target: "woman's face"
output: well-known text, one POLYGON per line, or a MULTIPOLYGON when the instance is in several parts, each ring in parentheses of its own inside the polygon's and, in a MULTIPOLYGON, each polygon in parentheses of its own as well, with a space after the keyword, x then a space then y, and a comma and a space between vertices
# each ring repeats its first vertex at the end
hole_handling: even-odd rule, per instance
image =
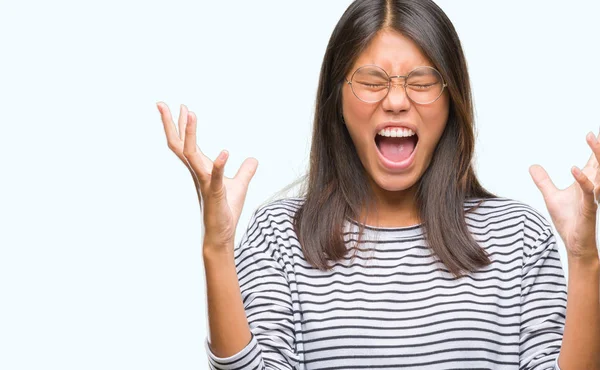
MULTIPOLYGON (((349 84, 345 83, 342 92, 343 117, 360 159, 370 177, 370 181, 376 193, 394 197, 400 196, 417 182, 429 165, 435 148, 445 127, 449 110, 449 100, 446 88, 435 102, 425 105, 416 104, 407 97, 401 85, 405 79, 393 78, 394 85, 384 99, 375 103, 367 103, 360 100, 354 95, 349 84), (398 166, 385 161, 375 140, 379 129, 383 127, 401 127, 407 123, 415 128, 418 140, 413 159, 408 166, 398 166)), ((389 76, 406 75, 418 66, 434 66, 420 51, 416 44, 396 31, 386 30, 378 33, 369 46, 358 58, 346 77, 349 82, 355 70, 364 65, 373 64, 383 68, 389 76)), ((391 149, 395 146, 386 146, 387 154, 391 149)))

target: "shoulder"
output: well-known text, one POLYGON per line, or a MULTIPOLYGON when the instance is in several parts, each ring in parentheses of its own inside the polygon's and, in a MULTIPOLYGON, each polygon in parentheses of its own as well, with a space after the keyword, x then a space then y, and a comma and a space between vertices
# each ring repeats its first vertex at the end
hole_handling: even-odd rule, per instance
POLYGON ((539 235, 548 231, 552 227, 545 216, 537 209, 521 200, 505 197, 481 199, 483 198, 470 198, 464 201, 466 216, 468 220, 474 223, 496 224, 505 226, 514 225, 519 225, 525 230, 526 234, 530 234, 539 235))
POLYGON ((276 229, 280 229, 283 227, 290 226, 296 213, 300 208, 305 198, 295 197, 288 197, 286 198, 278 199, 264 202, 256 208, 251 217, 250 228, 276 229))
POLYGON ((240 242, 236 244, 234 251, 236 270, 243 290, 248 289, 244 285, 251 281, 255 282, 259 279, 267 279, 262 282, 277 284, 289 284, 289 273, 293 271, 293 251, 292 246, 297 239, 293 230, 293 217, 296 211, 300 206, 302 200, 294 197, 265 202, 260 205, 252 212, 248 226, 244 233, 240 242))
POLYGON ((244 234, 241 243, 237 244, 237 249, 252 250, 277 254, 288 249, 297 239, 293 225, 293 220, 296 213, 304 201, 304 198, 293 197, 289 197, 271 201, 267 201, 258 206, 251 215, 247 229, 244 234))
POLYGON ((554 238, 552 226, 541 212, 532 206, 520 200, 503 197, 485 199, 470 199, 465 202, 465 213, 467 224, 473 235, 481 244, 498 255, 498 259, 503 261, 507 260, 508 256, 515 257, 514 253, 520 257, 522 264, 526 265, 531 255, 540 256, 543 249, 548 253, 555 252, 554 238), (469 209, 474 210, 469 213, 469 209))
POLYGON ((511 246, 516 251, 524 256, 529 256, 553 238, 553 229, 547 218, 537 209, 521 200, 505 197, 484 199, 470 199, 465 202, 465 215, 467 224, 473 235, 477 240, 494 248, 511 246))

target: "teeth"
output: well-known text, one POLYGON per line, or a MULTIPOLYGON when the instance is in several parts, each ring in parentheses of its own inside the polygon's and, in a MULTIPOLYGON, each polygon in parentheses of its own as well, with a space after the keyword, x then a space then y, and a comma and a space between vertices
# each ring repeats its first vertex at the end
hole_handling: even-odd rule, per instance
POLYGON ((406 128, 387 128, 382 130, 377 134, 379 135, 387 137, 406 137, 415 135, 415 132, 410 129, 406 128))

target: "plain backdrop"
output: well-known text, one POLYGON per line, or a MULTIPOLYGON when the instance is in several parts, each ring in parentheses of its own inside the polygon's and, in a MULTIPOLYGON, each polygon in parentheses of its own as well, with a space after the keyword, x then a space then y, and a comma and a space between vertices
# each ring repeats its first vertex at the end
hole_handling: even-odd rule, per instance
MULTIPOLYGON (((237 231, 239 240, 257 206, 306 171, 318 73, 330 34, 350 0, 275 1, 4 1, 0 1, 0 369, 200 369, 208 367, 204 345, 207 333, 205 283, 201 252, 201 216, 193 182, 187 169, 168 148, 155 102, 166 101, 176 118, 182 102, 198 115, 198 144, 213 160, 222 148, 231 151, 225 175, 233 176, 245 158, 252 156, 260 160, 237 231)), ((560 189, 572 185, 571 165, 584 166, 591 153, 584 136, 599 129, 600 52, 598 48, 600 3, 593 1, 525 1, 437 0, 458 30, 468 62, 476 110, 476 171, 483 185, 492 192, 528 203, 550 219, 542 197, 527 171, 530 164, 542 164, 560 189)), ((556 234, 565 271, 566 253, 561 239, 556 234)))

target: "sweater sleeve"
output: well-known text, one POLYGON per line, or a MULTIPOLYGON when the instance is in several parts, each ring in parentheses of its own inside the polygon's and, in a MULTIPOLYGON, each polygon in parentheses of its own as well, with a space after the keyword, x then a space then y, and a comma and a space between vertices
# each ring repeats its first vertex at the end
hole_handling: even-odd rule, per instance
POLYGON ((295 350, 295 336, 291 290, 283 260, 278 245, 272 221, 265 206, 255 211, 251 218, 249 225, 234 253, 236 269, 242 298, 251 333, 251 340, 241 351, 227 358, 217 357, 211 350, 209 336, 205 341, 210 370, 281 369, 294 369, 300 361, 295 350))
POLYGON ((521 303, 520 348, 520 370, 559 370, 557 359, 560 351, 566 316, 567 291, 565 278, 554 234, 550 227, 546 226, 531 245, 524 248, 524 262, 522 270, 521 291, 521 303))
POLYGON ((561 370, 558 364, 558 357, 557 355, 555 362, 553 370, 561 370))

